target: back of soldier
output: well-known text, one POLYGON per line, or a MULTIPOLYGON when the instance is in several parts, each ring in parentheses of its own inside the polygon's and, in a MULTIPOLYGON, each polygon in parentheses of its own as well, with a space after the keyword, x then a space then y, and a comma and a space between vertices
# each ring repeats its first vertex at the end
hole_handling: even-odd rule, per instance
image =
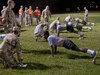
POLYGON ((5 38, 4 38, 2 43, 0 45, 0 50, 4 52, 5 52, 9 49, 10 51, 9 47, 10 49, 12 45, 13 46, 17 38, 17 36, 15 34, 11 33, 7 34, 6 34, 5 38))

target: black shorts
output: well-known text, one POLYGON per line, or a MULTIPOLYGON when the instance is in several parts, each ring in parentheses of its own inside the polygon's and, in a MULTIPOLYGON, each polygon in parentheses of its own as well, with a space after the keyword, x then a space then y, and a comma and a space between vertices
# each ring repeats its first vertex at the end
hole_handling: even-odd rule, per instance
POLYGON ((76 28, 77 30, 82 31, 82 26, 81 25, 77 25, 76 28))
POLYGON ((64 40, 64 42, 63 47, 68 49, 75 50, 76 50, 77 46, 70 40, 66 40, 68 39, 64 40))
POLYGON ((66 29, 68 30, 66 31, 73 32, 74 32, 74 27, 70 25, 67 25, 66 29))

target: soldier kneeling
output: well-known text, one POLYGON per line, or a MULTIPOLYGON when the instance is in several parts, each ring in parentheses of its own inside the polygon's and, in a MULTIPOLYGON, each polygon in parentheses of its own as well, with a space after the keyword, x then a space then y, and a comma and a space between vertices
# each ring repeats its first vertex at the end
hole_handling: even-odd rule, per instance
POLYGON ((0 57, 2 61, 2 62, 4 65, 4 67, 13 67, 11 68, 16 67, 22 68, 27 66, 27 63, 25 66, 22 62, 22 51, 20 46, 20 42, 18 36, 20 35, 19 32, 18 27, 14 27, 13 30, 14 31, 11 31, 12 29, 10 31, 10 33, 7 33, 4 39, 3 40, 3 41, 0 45, 0 57), (17 59, 15 58, 15 54, 17 54, 17 59))

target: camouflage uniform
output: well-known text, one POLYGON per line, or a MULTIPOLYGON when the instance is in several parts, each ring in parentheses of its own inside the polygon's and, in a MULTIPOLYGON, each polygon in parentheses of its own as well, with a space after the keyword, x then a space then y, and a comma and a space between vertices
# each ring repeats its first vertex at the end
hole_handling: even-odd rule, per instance
MULTIPOLYGON (((8 31, 13 29, 13 26, 17 26, 20 27, 19 23, 17 21, 15 15, 13 11, 10 7, 7 7, 4 12, 2 16, 3 17, 2 21, 4 26, 4 32, 6 33, 10 32, 8 31)), ((10 0, 8 0, 12 2, 14 1, 10 0)), ((8 1, 8 3, 9 3, 9 2, 8 1)))
POLYGON ((36 38, 36 42, 38 39, 38 38, 42 38, 44 36, 44 32, 47 30, 43 28, 45 27, 43 26, 47 26, 48 23, 41 23, 37 25, 34 30, 34 34, 36 38))
POLYGON ((3 8, 1 11, 1 16, 3 14, 6 8, 4 5, 3 8))
POLYGON ((23 10, 23 6, 20 6, 19 13, 19 21, 20 25, 23 25, 23 18, 24 14, 23 10))
POLYGON ((85 12, 84 15, 84 21, 87 22, 88 22, 88 11, 86 7, 84 7, 85 12))
POLYGON ((49 17, 51 17, 51 13, 48 6, 46 6, 46 7, 42 12, 42 16, 44 20, 44 22, 49 22, 49 17))
POLYGON ((25 25, 27 26, 29 21, 28 18, 29 18, 28 9, 29 8, 25 7, 24 15, 25 25))
POLYGON ((18 65, 19 62, 21 64, 22 63, 22 59, 21 58, 22 52, 20 48, 20 43, 18 38, 17 35, 16 35, 13 33, 10 33, 6 34, 6 35, 3 41, 0 45, 0 57, 2 60, 5 67, 13 67, 18 65), (15 54, 17 53, 18 63, 17 60, 15 58, 15 54))

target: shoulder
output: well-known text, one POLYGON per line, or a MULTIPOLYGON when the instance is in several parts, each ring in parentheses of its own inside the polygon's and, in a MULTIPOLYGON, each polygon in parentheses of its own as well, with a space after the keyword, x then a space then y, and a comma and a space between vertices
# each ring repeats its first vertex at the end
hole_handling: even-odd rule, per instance
POLYGON ((17 36, 13 33, 8 33, 7 35, 6 33, 6 38, 12 38, 17 39, 17 36))
POLYGON ((9 7, 5 8, 5 12, 9 12, 9 8, 7 8, 9 7))
POLYGON ((56 36, 54 35, 50 35, 48 38, 48 40, 50 40, 56 38, 56 36))

